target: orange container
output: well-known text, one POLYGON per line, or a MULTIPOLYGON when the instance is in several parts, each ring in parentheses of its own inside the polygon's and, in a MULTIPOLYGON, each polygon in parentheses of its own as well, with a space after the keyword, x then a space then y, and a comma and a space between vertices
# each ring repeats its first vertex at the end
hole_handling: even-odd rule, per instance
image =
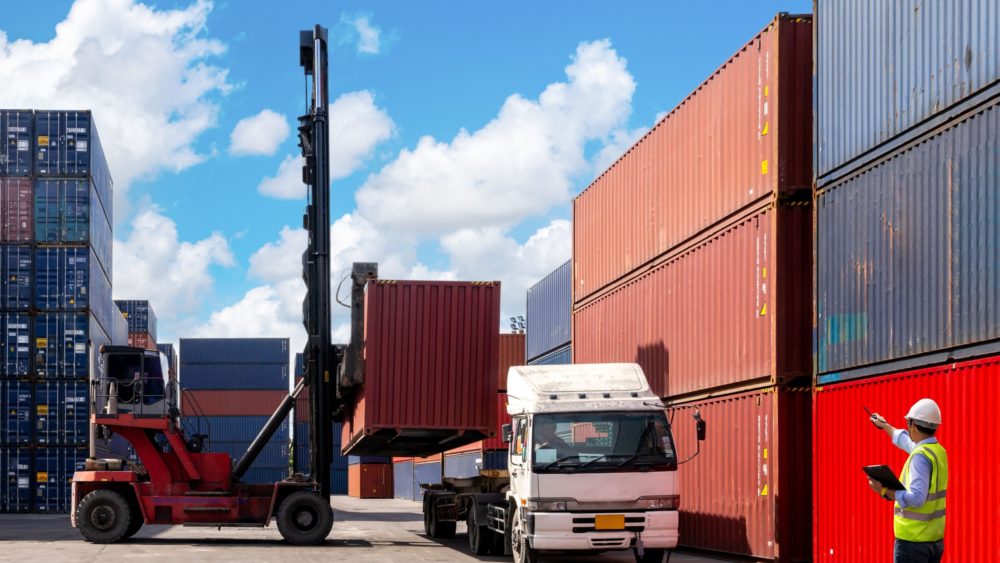
POLYGON ((348 496, 366 499, 374 499, 393 498, 393 464, 357 464, 348 466, 348 496))

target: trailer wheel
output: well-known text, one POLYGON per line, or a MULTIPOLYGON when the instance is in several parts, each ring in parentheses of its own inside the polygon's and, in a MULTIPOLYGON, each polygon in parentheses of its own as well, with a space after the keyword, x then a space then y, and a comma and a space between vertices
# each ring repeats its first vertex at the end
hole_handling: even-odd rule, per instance
POLYGON ((76 510, 76 518, 77 526, 85 540, 94 543, 115 543, 124 538, 132 525, 132 516, 129 502, 119 493, 108 490, 95 490, 84 497, 78 504, 76 510))
POLYGON ((488 555, 493 549, 493 535, 486 526, 480 526, 478 521, 477 506, 474 502, 467 509, 467 531, 470 550, 477 555, 488 555))
POLYGON ((299 491, 291 494, 284 499, 279 506, 276 518, 277 526, 282 537, 290 543, 297 545, 316 545, 322 543, 331 531, 333 524, 333 512, 328 501, 324 502, 320 496, 314 493, 305 491, 299 491))
POLYGON ((431 525, 432 513, 429 493, 425 492, 422 498, 424 532, 426 536, 431 536, 431 525))
POLYGON ((514 563, 537 563, 538 559, 538 551, 530 547, 527 535, 522 523, 520 511, 514 514, 511 529, 511 547, 514 563))

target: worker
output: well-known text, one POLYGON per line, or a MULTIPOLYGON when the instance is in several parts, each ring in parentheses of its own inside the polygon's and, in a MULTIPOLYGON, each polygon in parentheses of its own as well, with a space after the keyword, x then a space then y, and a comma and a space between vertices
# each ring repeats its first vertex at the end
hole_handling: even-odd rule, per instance
POLYGON ((905 488, 901 490, 890 490, 877 480, 869 479, 869 484, 874 491, 884 498, 895 502, 894 519, 894 563, 914 562, 929 563, 939 563, 943 557, 944 544, 946 494, 948 485, 948 461, 946 451, 937 441, 935 434, 942 421, 940 408, 933 399, 923 398, 913 404, 905 418, 906 429, 896 429, 877 413, 871 415, 871 422, 889 435, 895 445, 909 454, 899 479, 905 488))
POLYGON ((536 453, 536 460, 538 450, 543 449, 548 449, 555 450, 555 458, 559 459, 574 454, 573 448, 557 435, 555 422, 544 420, 538 422, 534 430, 534 449, 536 453))

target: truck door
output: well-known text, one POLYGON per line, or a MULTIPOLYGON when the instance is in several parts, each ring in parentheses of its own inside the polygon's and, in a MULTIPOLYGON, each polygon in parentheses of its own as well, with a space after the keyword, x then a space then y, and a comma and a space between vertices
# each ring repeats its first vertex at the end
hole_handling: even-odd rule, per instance
POLYGON ((518 500, 529 497, 531 475, 529 461, 528 435, 529 419, 525 416, 519 416, 512 419, 513 429, 513 439, 510 445, 510 470, 511 488, 518 500))

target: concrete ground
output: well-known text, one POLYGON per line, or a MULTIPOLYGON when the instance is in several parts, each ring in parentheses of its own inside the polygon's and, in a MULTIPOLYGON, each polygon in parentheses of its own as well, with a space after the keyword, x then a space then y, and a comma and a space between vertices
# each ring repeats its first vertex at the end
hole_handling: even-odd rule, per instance
MULTIPOLYGON (((474 557, 468 553, 463 524, 459 525, 458 536, 453 540, 437 541, 424 537, 419 503, 400 500, 362 500, 339 496, 333 498, 335 525, 325 545, 316 547, 295 547, 284 543, 275 527, 218 529, 153 526, 143 528, 132 540, 120 544, 97 545, 84 542, 76 530, 70 527, 68 515, 0 514, 0 561, 48 561, 69 562, 129 560, 169 561, 175 563, 250 561, 261 563, 295 561, 330 561, 435 562, 510 561, 503 557, 474 557)), ((631 553, 609 553, 584 559, 589 563, 634 562, 631 553)), ((675 552, 670 563, 717 562, 722 560, 675 552)), ((580 557, 546 556, 541 561, 567 563, 580 557)))

